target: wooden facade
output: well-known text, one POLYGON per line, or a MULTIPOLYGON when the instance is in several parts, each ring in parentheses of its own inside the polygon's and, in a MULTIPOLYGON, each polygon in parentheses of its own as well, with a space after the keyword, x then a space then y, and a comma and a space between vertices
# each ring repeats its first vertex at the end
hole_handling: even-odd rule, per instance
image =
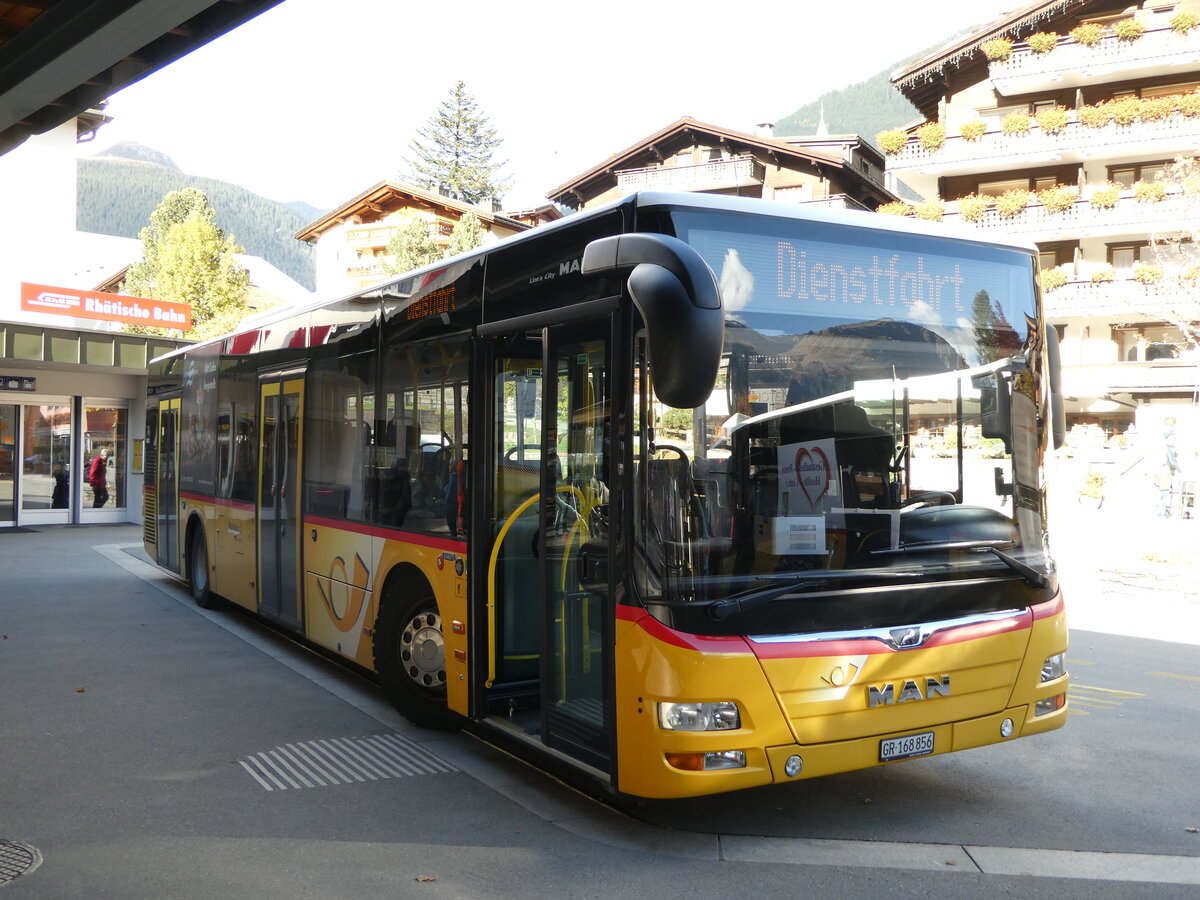
POLYGON ((883 187, 883 159, 875 149, 856 136, 819 136, 808 138, 777 138, 749 134, 683 118, 557 187, 548 194, 549 200, 577 209, 591 209, 640 190, 693 191, 795 202, 819 202, 871 209, 896 198, 883 187))
POLYGON ((425 220, 433 238, 441 247, 447 247, 454 229, 461 217, 470 211, 476 215, 487 235, 486 240, 498 240, 558 217, 557 210, 541 208, 524 212, 520 219, 395 181, 383 180, 300 230, 294 237, 315 246, 317 290, 323 294, 348 292, 368 286, 385 277, 384 263, 389 261, 388 244, 406 213, 415 213, 425 220))

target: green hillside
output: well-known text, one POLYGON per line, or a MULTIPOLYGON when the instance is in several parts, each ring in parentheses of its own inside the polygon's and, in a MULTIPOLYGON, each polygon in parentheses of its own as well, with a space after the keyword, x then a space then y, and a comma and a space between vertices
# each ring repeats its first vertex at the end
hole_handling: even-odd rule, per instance
POLYGON ((829 134, 856 134, 873 143, 877 132, 906 124, 920 115, 915 107, 896 90, 890 81, 890 74, 897 68, 898 63, 872 77, 842 89, 829 91, 776 122, 774 133, 777 137, 805 136, 816 134, 822 107, 829 134))
POLYGON ((215 212, 218 225, 234 237, 247 254, 262 257, 311 291, 315 286, 314 266, 310 246, 294 239, 293 234, 315 219, 288 205, 264 198, 250 191, 219 180, 188 175, 178 170, 166 155, 138 145, 125 144, 112 148, 105 156, 81 159, 78 164, 77 227, 81 231, 135 238, 149 222, 150 215, 168 192, 192 186, 204 191, 215 212))

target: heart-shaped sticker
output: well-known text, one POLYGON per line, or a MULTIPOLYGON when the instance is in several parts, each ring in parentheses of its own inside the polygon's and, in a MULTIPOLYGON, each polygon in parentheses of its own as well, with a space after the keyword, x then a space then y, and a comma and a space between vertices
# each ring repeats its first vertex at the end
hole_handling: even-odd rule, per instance
POLYGON ((811 449, 803 447, 797 451, 795 459, 795 473, 799 487, 808 500, 811 509, 816 510, 818 502, 828 492, 830 484, 830 475, 828 459, 819 446, 811 449))

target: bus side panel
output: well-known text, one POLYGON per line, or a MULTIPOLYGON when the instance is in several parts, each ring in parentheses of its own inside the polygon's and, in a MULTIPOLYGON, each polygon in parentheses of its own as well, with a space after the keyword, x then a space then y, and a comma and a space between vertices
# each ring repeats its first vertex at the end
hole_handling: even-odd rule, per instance
POLYGON ((180 499, 180 525, 178 548, 179 566, 178 570, 186 579, 190 572, 190 549, 189 534, 193 527, 203 528, 207 551, 210 583, 212 589, 218 593, 216 577, 221 568, 221 562, 214 552, 216 545, 216 527, 219 508, 213 499, 187 494, 180 499))
POLYGON ((302 530, 304 565, 304 619, 307 639, 372 669, 370 633, 369 602, 378 571, 377 548, 379 542, 368 533, 344 529, 306 519, 302 530))
POLYGON ((257 611, 257 522, 255 508, 248 504, 226 504, 218 507, 214 529, 216 534, 215 557, 219 562, 213 575, 215 591, 225 599, 251 611, 257 611))
POLYGON ((647 615, 628 628, 621 614, 638 615, 627 608, 619 614, 615 652, 618 788, 623 792, 643 797, 664 798, 693 796, 770 784, 773 778, 764 747, 792 741, 791 732, 758 661, 742 639, 687 639, 712 645, 712 652, 684 646, 657 634, 662 628, 647 615), (663 730, 658 721, 658 702, 698 702, 728 700, 736 702, 741 714, 740 729, 699 733, 663 730), (666 754, 745 751, 746 767, 721 771, 686 771, 668 764, 666 754))
MULTIPOLYGON (((433 589, 441 617, 446 659, 447 704, 450 709, 465 716, 468 712, 468 644, 467 581, 466 572, 467 546, 465 542, 413 534, 406 540, 389 539, 384 542, 379 569, 381 576, 372 604, 371 615, 372 626, 382 598, 381 592, 388 576, 396 567, 414 567, 423 575, 433 589)), ((370 667, 374 668, 370 637, 365 637, 364 644, 370 667)))
POLYGON ((373 634, 384 587, 392 571, 415 570, 431 585, 442 617, 447 663, 448 704, 452 710, 467 715, 467 656, 466 545, 461 542, 412 535, 410 540, 393 539, 377 529, 348 530, 317 519, 306 519, 304 528, 305 546, 305 616, 308 639, 374 671, 373 634))

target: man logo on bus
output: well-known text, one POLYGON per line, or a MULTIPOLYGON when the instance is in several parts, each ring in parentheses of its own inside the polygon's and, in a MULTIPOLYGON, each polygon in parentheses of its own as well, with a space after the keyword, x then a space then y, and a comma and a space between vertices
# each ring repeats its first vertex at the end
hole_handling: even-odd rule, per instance
POLYGON ((908 702, 950 696, 950 675, 944 675, 939 678, 929 677, 924 678, 924 693, 916 679, 905 680, 897 694, 895 682, 868 686, 868 708, 884 705, 896 705, 908 702))

